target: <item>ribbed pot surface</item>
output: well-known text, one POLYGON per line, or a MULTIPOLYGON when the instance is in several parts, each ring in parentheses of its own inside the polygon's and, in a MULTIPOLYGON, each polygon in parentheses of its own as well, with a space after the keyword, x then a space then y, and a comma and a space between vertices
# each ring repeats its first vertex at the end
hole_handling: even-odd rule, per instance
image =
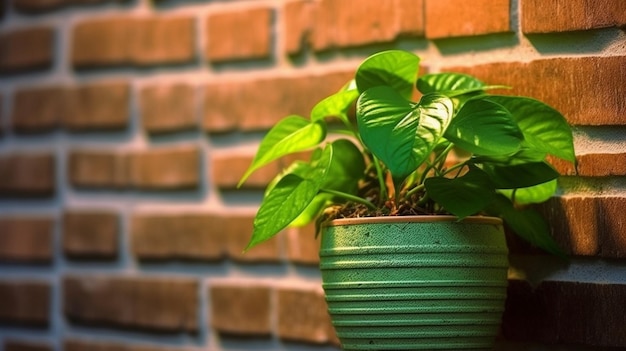
POLYGON ((448 350, 491 349, 498 331, 506 295, 508 261, 506 244, 500 218, 470 217, 461 222, 450 216, 417 216, 413 217, 390 217, 349 220, 337 220, 324 229, 320 253, 320 265, 326 298, 333 323, 344 350, 448 350))

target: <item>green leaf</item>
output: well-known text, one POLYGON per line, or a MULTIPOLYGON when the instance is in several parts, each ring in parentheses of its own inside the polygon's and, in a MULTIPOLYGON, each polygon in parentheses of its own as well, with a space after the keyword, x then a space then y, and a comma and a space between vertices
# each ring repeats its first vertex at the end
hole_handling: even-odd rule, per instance
POLYGON ((460 219, 477 213, 484 209, 493 199, 496 194, 494 186, 486 174, 476 167, 472 167, 468 173, 461 177, 452 179, 441 177, 431 177, 426 179, 424 183, 428 196, 433 199, 445 209, 449 212, 459 217, 460 219))
POLYGON ((546 159, 546 153, 537 150, 527 145, 525 141, 522 141, 520 150, 511 155, 502 155, 480 156, 473 157, 474 163, 488 163, 506 166, 527 163, 540 162, 546 159))
POLYGON ((327 181, 322 186, 322 188, 335 190, 350 194, 356 194, 358 189, 358 183, 365 173, 365 163, 362 152, 357 147, 354 143, 346 139, 339 139, 333 142, 333 158, 328 172, 327 181))
POLYGON ((452 142, 459 147, 476 155, 509 155, 520 149, 523 136, 508 110, 498 104, 482 99, 474 99, 466 102, 458 113, 453 119, 445 133, 445 138, 452 142))
POLYGON ((498 190, 498 192, 506 196, 510 199, 514 199, 516 204, 525 205, 545 202, 553 196, 557 189, 557 180, 553 178, 553 180, 533 186, 529 187, 520 188, 512 190, 506 189, 498 190))
POLYGON ((373 87, 384 85, 392 87, 395 90, 403 97, 407 99, 411 97, 419 69, 420 58, 409 52, 398 50, 391 50, 378 53, 369 57, 361 64, 357 70, 355 80, 359 92, 362 93, 373 87))
POLYGON ((559 177, 559 173, 546 162, 535 162, 529 163, 510 165, 483 164, 483 171, 488 174, 498 189, 509 189, 530 187, 553 180, 559 177))
POLYGON ((315 105, 311 112, 311 121, 319 121, 329 116, 340 118, 346 125, 350 123, 347 116, 347 112, 354 101, 358 96, 358 92, 355 90, 349 90, 345 91, 341 91, 330 96, 324 99, 315 105))
POLYGON ((299 216, 306 209, 316 196, 321 186, 325 181, 333 156, 333 151, 332 144, 328 144, 318 159, 313 161, 310 171, 304 177, 291 173, 284 176, 278 182, 265 196, 255 217, 253 224, 254 227, 252 237, 245 250, 248 250, 258 244, 272 237, 285 228, 299 216))
POLYGON ((251 165, 240 180, 238 186, 241 186, 252 173, 261 167, 281 157, 292 153, 306 150, 319 144, 326 137, 326 127, 324 123, 320 122, 311 122, 303 117, 292 115, 283 119, 271 129, 261 142, 256 155, 251 165))
POLYGON ((535 211, 531 209, 520 210, 516 210, 511 202, 505 197, 500 195, 496 197, 489 209, 489 213, 497 215, 502 218, 507 225, 520 237, 526 241, 550 253, 565 259, 566 255, 554 240, 550 234, 550 230, 544 219, 535 211))
POLYGON ((527 97, 505 96, 500 96, 494 95, 487 98, 497 103, 509 110, 524 136, 526 143, 535 150, 556 156, 565 160, 572 162, 576 162, 573 142, 573 138, 570 126, 560 112, 540 101, 527 97))
POLYGON ((313 200, 297 218, 288 225, 291 227, 301 227, 306 225, 310 223, 320 215, 324 209, 331 201, 332 195, 324 193, 320 193, 315 196, 313 200))
POLYGON ((416 84, 417 88, 422 94, 435 93, 439 93, 451 91, 469 91, 467 90, 476 91, 482 90, 486 85, 481 81, 472 76, 466 74, 452 73, 435 73, 433 74, 428 74, 424 75, 418 79, 416 84))
POLYGON ((438 95, 425 95, 417 105, 406 100, 399 94, 391 88, 386 86, 378 86, 368 90, 360 96, 357 102, 357 123, 363 142, 375 156, 385 164, 395 179, 401 179, 406 177, 410 174, 422 163, 437 144, 452 117, 453 111, 452 102, 447 97, 438 95))

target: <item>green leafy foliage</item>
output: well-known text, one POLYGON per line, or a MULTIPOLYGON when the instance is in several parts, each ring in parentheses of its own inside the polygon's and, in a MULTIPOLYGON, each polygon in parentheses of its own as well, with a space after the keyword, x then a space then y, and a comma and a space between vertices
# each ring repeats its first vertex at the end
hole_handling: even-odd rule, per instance
POLYGON ((287 116, 271 129, 261 143, 250 167, 243 176, 240 185, 251 174, 268 163, 287 155, 305 150, 313 149, 311 161, 296 161, 277 175, 268 186, 254 222, 254 231, 247 249, 270 238, 288 226, 301 226, 316 220, 329 207, 356 210, 361 215, 399 215, 408 206, 421 213, 452 214, 460 218, 482 214, 499 216, 523 239, 556 255, 563 255, 550 235, 548 226, 537 213, 522 206, 546 201, 556 192, 559 173, 548 163, 548 154, 575 163, 572 133, 565 119, 559 112, 542 102, 526 97, 491 95, 488 90, 505 87, 498 85, 488 85, 469 75, 454 73, 434 73, 418 77, 420 58, 411 53, 392 49, 368 57, 357 69, 355 77, 336 93, 320 101, 311 111, 310 118, 287 116), (415 87, 423 94, 419 101, 411 101, 415 87), (356 120, 350 119, 348 111, 356 105, 356 120), (344 126, 329 125, 333 119, 339 119, 344 126))

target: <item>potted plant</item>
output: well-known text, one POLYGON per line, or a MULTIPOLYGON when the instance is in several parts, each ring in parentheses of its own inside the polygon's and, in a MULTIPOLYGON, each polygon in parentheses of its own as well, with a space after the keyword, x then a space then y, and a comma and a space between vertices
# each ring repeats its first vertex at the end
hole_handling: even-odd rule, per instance
POLYGON ((555 193, 558 173, 547 161, 549 156, 575 162, 571 129, 560 113, 542 102, 526 97, 492 95, 486 91, 506 87, 488 85, 469 75, 453 73, 428 74, 417 78, 420 58, 410 52, 394 50, 371 55, 358 68, 354 79, 336 93, 320 101, 312 110, 309 118, 294 115, 285 117, 271 129, 262 141, 250 167, 242 178, 240 184, 257 169, 285 155, 312 149, 310 161, 294 161, 269 184, 255 219, 252 237, 246 250, 268 239, 290 225, 302 225, 316 220, 321 232, 320 267, 331 318, 344 350, 414 350, 490 348, 497 333, 506 295, 508 254, 503 231, 503 221, 521 238, 553 254, 563 255, 549 234, 547 224, 527 205, 545 201, 555 193), (421 95, 418 102, 411 101, 416 89, 421 95), (352 118, 349 111, 355 106, 356 117, 352 118))

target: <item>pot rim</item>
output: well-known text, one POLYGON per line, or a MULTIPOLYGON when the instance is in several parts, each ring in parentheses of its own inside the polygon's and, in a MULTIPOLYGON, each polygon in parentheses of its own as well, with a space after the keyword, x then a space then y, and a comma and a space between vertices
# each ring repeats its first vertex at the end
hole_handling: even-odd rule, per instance
POLYGON ((501 218, 489 216, 469 216, 459 220, 458 216, 448 215, 412 215, 408 216, 383 216, 369 217, 341 218, 335 219, 325 224, 324 227, 336 226, 340 226, 360 224, 375 224, 398 223, 422 223, 445 222, 453 222, 479 224, 502 225, 503 222, 501 218))

